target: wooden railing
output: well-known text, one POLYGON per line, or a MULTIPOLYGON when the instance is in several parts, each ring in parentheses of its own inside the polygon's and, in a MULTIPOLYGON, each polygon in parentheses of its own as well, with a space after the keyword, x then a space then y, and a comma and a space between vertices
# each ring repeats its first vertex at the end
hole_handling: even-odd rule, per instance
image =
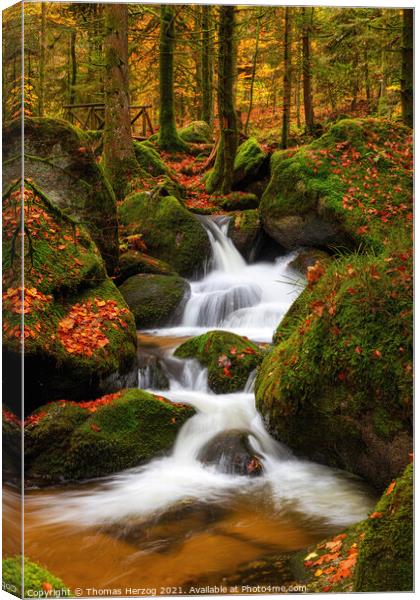
MULTIPOLYGON (((101 103, 85 103, 81 104, 63 105, 65 113, 65 117, 74 124, 78 124, 83 129, 100 130, 104 128, 105 122, 105 104, 101 103)), ((154 133, 152 122, 148 110, 153 106, 149 105, 143 105, 141 106, 130 106, 130 112, 132 116, 131 117, 131 123, 133 130, 133 137, 140 137, 134 133, 135 130, 134 125, 141 117, 141 136, 145 137, 154 133)))

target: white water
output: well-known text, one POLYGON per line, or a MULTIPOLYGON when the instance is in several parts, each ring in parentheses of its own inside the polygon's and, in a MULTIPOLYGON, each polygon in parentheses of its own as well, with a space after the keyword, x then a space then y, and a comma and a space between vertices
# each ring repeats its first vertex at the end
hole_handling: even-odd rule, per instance
MULTIPOLYGON (((175 505, 181 501, 222 502, 237 494, 255 494, 257 501, 269 499, 276 514, 292 509, 331 525, 344 527, 365 517, 372 506, 372 500, 360 481, 342 472, 295 458, 288 449, 275 441, 267 432, 255 406, 252 373, 243 392, 216 396, 207 388, 207 371, 194 360, 181 360, 173 357, 173 350, 165 350, 161 362, 170 379, 170 390, 161 393, 173 401, 191 404, 197 409, 196 415, 187 421, 180 431, 170 456, 154 460, 143 466, 114 475, 104 480, 101 489, 93 491, 80 488, 77 492, 62 492, 59 503, 46 495, 35 499, 47 522, 77 522, 86 526, 146 519, 175 505), (252 433, 251 441, 262 457, 264 476, 252 478, 221 473, 212 467, 202 465, 197 459, 200 450, 215 434, 230 429, 242 429, 252 433)), ((193 294, 187 306, 180 326, 158 331, 157 335, 183 336, 186 332, 197 333, 216 327, 229 329, 257 340, 270 340, 274 329, 300 290, 281 281, 287 273, 287 264, 291 257, 284 257, 271 264, 247 265, 222 230, 208 220, 206 224, 213 249, 213 263, 208 274, 201 280, 192 284, 193 294)), ((147 371, 143 384, 151 380, 147 371)))

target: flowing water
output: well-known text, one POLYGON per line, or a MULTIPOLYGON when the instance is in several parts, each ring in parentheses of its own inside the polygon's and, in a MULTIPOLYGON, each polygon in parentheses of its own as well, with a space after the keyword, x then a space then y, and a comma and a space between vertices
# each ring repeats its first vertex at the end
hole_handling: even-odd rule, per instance
MULTIPOLYGON (((373 498, 364 483, 349 474, 294 457, 292 453, 269 435, 255 407, 253 388, 255 374, 251 374, 244 390, 238 393, 217 395, 208 390, 206 370, 195 360, 180 360, 173 356, 174 349, 187 337, 215 329, 232 331, 258 342, 268 342, 285 312, 302 289, 302 283, 288 265, 293 256, 284 256, 271 263, 246 264, 226 234, 227 219, 202 219, 212 245, 212 259, 203 278, 191 283, 192 293, 180 322, 167 328, 139 333, 140 349, 144 355, 158 359, 170 383, 170 390, 157 390, 154 369, 149 363, 140 371, 140 387, 149 388, 176 402, 190 403, 198 412, 181 428, 171 454, 142 466, 93 482, 57 489, 28 491, 25 498, 26 554, 47 566, 73 588, 113 588, 115 595, 133 594, 127 588, 146 588, 157 593, 188 593, 190 584, 217 585, 254 560, 304 547, 365 517, 373 505, 373 498), (263 476, 251 478, 219 472, 215 467, 204 466, 197 458, 204 445, 218 433, 229 429, 251 431, 251 443, 262 458, 263 476)), ((18 500, 8 490, 9 504, 18 500)))

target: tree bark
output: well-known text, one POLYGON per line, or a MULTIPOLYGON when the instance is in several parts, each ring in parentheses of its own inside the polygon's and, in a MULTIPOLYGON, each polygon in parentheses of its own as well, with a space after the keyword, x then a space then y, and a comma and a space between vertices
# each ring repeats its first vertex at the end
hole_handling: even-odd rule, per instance
POLYGON ((291 44, 291 36, 290 7, 285 7, 284 45, 283 64, 283 69, 284 73, 283 78, 283 106, 282 129, 281 147, 285 149, 288 147, 288 142, 290 126, 291 93, 292 76, 290 44, 291 44))
POLYGON ((402 113, 404 123, 409 127, 413 127, 413 15, 414 11, 411 9, 403 9, 403 24, 402 47, 401 51, 402 57, 401 91, 402 113))
POLYGON ((75 87, 77 82, 77 67, 76 46, 77 30, 75 29, 71 31, 70 44, 70 73, 69 96, 69 104, 75 104, 76 96, 76 91, 75 87))
POLYGON ((44 116, 45 79, 46 39, 46 14, 47 6, 45 2, 42 2, 41 7, 41 17, 40 40, 39 67, 39 84, 38 103, 39 101, 38 109, 38 113, 40 117, 44 116))
POLYGON ((124 4, 117 4, 111 3, 105 5, 105 38, 104 42, 105 56, 105 112, 104 149, 103 155, 105 167, 118 198, 123 198, 129 180, 136 173, 137 167, 131 133, 129 102, 128 61, 128 6, 124 4))
POLYGON ((302 22, 302 60, 303 82, 303 94, 304 106, 306 129, 308 133, 312 134, 314 131, 314 117, 312 91, 311 53, 310 40, 310 26, 308 22, 308 10, 305 8, 301 8, 302 22))
POLYGON ((174 58, 175 36, 175 12, 173 6, 169 5, 161 5, 160 10, 161 17, 160 24, 160 45, 159 56, 160 78, 160 116, 159 145, 163 150, 172 151, 179 151, 186 150, 187 146, 178 135, 176 127, 174 101, 174 58))
POLYGON ((214 170, 210 174, 207 184, 207 188, 210 193, 217 191, 223 194, 231 192, 233 181, 233 171, 238 139, 237 120, 234 102, 234 81, 235 75, 234 71, 235 59, 234 37, 235 17, 235 6, 220 5, 220 18, 218 39, 219 49, 218 74, 218 85, 217 90, 220 139, 214 170))
POLYGON ((201 67, 202 101, 201 119, 206 122, 212 127, 213 123, 213 84, 212 61, 212 45, 210 32, 211 28, 211 6, 204 5, 201 7, 202 11, 202 15, 201 24, 202 32, 201 67))
POLYGON ((247 135, 249 123, 253 105, 253 97, 256 69, 258 55, 260 35, 261 25, 261 16, 257 17, 256 34, 255 51, 254 51, 252 68, 251 79, 250 91, 249 106, 246 120, 244 130, 244 134, 247 135))

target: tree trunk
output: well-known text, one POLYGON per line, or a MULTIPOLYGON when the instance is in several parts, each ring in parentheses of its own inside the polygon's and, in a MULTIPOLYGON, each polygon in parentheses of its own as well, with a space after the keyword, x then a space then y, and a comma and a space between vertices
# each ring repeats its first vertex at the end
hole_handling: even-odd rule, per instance
POLYGON ((174 7, 170 5, 161 5, 160 10, 161 17, 160 24, 160 46, 159 55, 160 77, 160 116, 159 145, 161 149, 169 151, 182 151, 188 148, 178 135, 176 127, 174 101, 174 58, 175 36, 175 14, 174 7))
POLYGON ((234 40, 235 6, 221 5, 218 41, 219 47, 218 78, 218 86, 217 90, 220 136, 220 140, 214 169, 209 176, 206 189, 210 192, 218 191, 223 194, 231 192, 233 181, 233 171, 238 139, 237 120, 234 104, 234 92, 233 88, 235 75, 234 71, 235 57, 234 40))
POLYGON ((369 114, 371 111, 371 93, 370 80, 369 63, 367 46, 365 41, 364 50, 364 70, 365 88, 366 100, 369 114))
POLYGON ((412 9, 403 9, 403 20, 402 53, 401 95, 402 107, 402 114, 404 123, 409 127, 413 127, 413 11, 412 9))
POLYGON ((41 7, 41 17, 40 40, 39 67, 39 88, 38 99, 39 103, 38 108, 38 112, 40 117, 44 116, 45 77, 46 37, 46 14, 47 6, 45 2, 42 2, 41 7))
POLYGON ((249 106, 246 120, 244 130, 244 134, 247 135, 249 123, 253 105, 253 97, 256 69, 258 55, 260 34, 261 26, 261 22, 262 16, 257 17, 256 34, 255 51, 254 51, 252 68, 250 89, 249 106))
POLYGON ((69 100, 69 104, 75 104, 76 98, 76 91, 75 87, 77 82, 77 65, 76 48, 76 44, 77 30, 75 29, 71 32, 70 43, 70 57, 71 61, 70 83, 69 100))
POLYGON ((131 134, 129 103, 128 65, 128 6, 124 4, 117 4, 111 3, 105 5, 105 38, 104 42, 105 56, 105 112, 104 149, 103 153, 105 167, 118 198, 123 198, 129 180, 137 172, 137 166, 131 134))
POLYGON ((290 7, 285 7, 284 45, 283 64, 284 73, 283 78, 283 106, 282 129, 281 147, 285 149, 288 147, 288 142, 290 126, 291 93, 292 76, 290 44, 291 44, 291 32, 290 7))
POLYGON ((308 21, 308 12, 306 8, 301 8, 302 22, 302 60, 303 82, 303 94, 306 130, 311 135, 314 131, 314 117, 312 91, 311 53, 310 42, 310 27, 308 21))
POLYGON ((210 33, 211 23, 211 6, 204 5, 201 7, 202 11, 202 15, 201 24, 202 32, 201 67, 202 101, 201 119, 206 122, 212 127, 213 123, 213 87, 212 64, 212 45, 210 33))

